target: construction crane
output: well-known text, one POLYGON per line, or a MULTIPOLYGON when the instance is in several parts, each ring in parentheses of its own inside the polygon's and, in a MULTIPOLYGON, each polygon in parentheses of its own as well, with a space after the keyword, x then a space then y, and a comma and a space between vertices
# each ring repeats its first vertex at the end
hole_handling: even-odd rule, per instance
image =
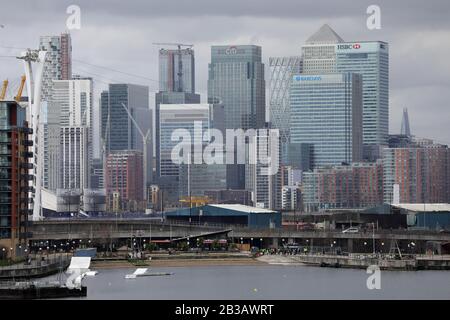
POLYGON ((177 46, 178 50, 178 70, 177 74, 178 80, 178 86, 177 91, 182 93, 183 89, 182 82, 183 71, 183 67, 182 63, 181 54, 182 47, 192 48, 193 44, 172 43, 153 43, 153 45, 164 46, 177 46))
POLYGON ((0 100, 4 100, 5 98, 8 85, 8 83, 9 83, 7 79, 3 81, 3 84, 2 89, 0 95, 0 100))
POLYGON ((186 197, 182 197, 179 201, 182 203, 186 203, 190 206, 188 207, 194 207, 203 206, 209 203, 210 201, 209 197, 207 196, 184 196, 186 197))
POLYGON ((134 125, 141 136, 143 141, 142 140, 143 146, 143 168, 144 172, 143 179, 143 193, 144 191, 143 197, 146 204, 147 198, 147 179, 148 169, 147 165, 148 161, 147 147, 151 131, 149 128, 144 134, 144 132, 135 119, 127 107, 124 103, 120 103, 126 112, 128 116, 134 125))

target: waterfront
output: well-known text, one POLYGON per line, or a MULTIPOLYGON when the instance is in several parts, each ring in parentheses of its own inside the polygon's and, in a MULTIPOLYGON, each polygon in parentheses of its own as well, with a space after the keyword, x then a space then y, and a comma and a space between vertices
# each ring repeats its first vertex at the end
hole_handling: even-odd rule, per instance
POLYGON ((98 269, 98 276, 85 278, 83 282, 88 288, 88 297, 80 299, 166 299, 170 300, 179 299, 333 299, 450 299, 450 271, 381 271, 381 290, 367 290, 366 281, 369 276, 364 270, 323 268, 305 266, 279 265, 252 265, 250 266, 207 266, 185 267, 164 267, 150 268, 154 272, 174 272, 172 276, 152 277, 144 277, 136 279, 124 279, 125 275, 134 272, 134 268, 106 269, 98 269))

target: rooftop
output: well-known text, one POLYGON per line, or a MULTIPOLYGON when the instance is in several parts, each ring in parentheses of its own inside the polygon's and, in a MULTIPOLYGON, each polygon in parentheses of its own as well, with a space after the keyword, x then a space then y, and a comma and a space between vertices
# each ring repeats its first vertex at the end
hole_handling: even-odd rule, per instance
POLYGON ((399 208, 411 211, 422 212, 449 212, 450 210, 450 204, 448 203, 417 203, 411 204, 406 203, 402 204, 392 204, 393 207, 399 208))
POLYGON ((306 44, 324 44, 337 43, 341 43, 345 41, 327 24, 324 24, 320 29, 306 40, 306 44))
POLYGON ((275 211, 262 208, 260 208, 249 206, 238 204, 208 204, 208 206, 231 210, 244 212, 247 213, 275 213, 275 211))

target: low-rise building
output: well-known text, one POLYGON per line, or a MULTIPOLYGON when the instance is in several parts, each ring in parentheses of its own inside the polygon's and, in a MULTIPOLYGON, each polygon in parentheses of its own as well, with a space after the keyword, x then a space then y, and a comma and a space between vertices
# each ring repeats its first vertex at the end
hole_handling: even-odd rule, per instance
POLYGON ((302 198, 305 212, 311 212, 322 211, 330 209, 350 209, 374 207, 383 203, 383 169, 381 161, 373 163, 354 163, 350 165, 326 167, 303 173, 302 198))
POLYGON ((144 193, 143 186, 143 159, 141 151, 133 150, 125 150, 123 151, 113 151, 107 156, 105 170, 105 177, 107 204, 107 210, 115 212, 131 212, 145 209, 144 193))
POLYGON ((394 186, 398 184, 398 202, 403 203, 446 203, 450 201, 450 150, 446 145, 421 143, 413 146, 401 148, 384 148, 383 153, 384 188, 384 202, 389 203, 393 203, 394 199, 394 186))
POLYGON ((279 212, 262 208, 253 207, 237 204, 208 204, 208 205, 190 208, 185 208, 166 213, 166 219, 170 221, 176 221, 199 224, 208 225, 218 224, 225 225, 236 225, 254 228, 277 228, 281 226, 281 213, 279 212))

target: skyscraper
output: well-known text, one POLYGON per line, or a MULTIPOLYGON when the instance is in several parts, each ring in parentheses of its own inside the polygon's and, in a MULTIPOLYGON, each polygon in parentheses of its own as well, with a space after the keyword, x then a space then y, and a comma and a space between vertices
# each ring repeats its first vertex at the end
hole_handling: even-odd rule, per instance
POLYGON ((282 189, 281 182, 280 155, 280 138, 278 132, 267 129, 257 129, 255 135, 250 137, 248 147, 249 162, 246 166, 245 176, 246 189, 252 193, 252 200, 255 206, 272 210, 281 208, 281 193, 282 189))
POLYGON ((302 52, 302 73, 309 74, 334 73, 336 72, 336 45, 339 43, 343 43, 344 41, 329 25, 325 24, 315 33, 307 39, 301 50, 302 52))
POLYGON ((40 39, 39 50, 47 50, 47 57, 48 61, 44 65, 42 88, 42 101, 48 101, 52 84, 52 80, 70 80, 72 77, 72 52, 71 37, 69 33, 64 33, 59 36, 41 36, 40 39))
POLYGON ((289 95, 292 76, 301 72, 301 57, 273 57, 269 58, 269 68, 270 72, 269 89, 269 97, 270 121, 273 128, 279 129, 281 139, 282 157, 282 162, 285 163, 287 159, 288 150, 288 144, 290 141, 290 95, 289 95))
MULTIPOLYGON (((249 129, 264 128, 265 122, 265 92, 264 65, 262 62, 262 50, 260 46, 252 45, 241 45, 233 46, 211 46, 211 62, 209 66, 208 89, 208 103, 223 104, 225 109, 225 129, 241 129, 245 130, 249 129)), ((227 164, 227 188, 232 189, 245 189, 245 165, 241 164, 227 164)))
POLYGON ((389 58, 388 43, 379 41, 371 42, 356 42, 337 44, 336 49, 337 72, 351 72, 360 74, 362 76, 363 88, 363 143, 366 147, 368 153, 370 154, 371 146, 378 145, 386 145, 389 131, 388 125, 389 121, 389 58))
POLYGON ((46 130, 46 136, 44 142, 44 176, 44 186, 53 191, 59 188, 68 189, 72 188, 79 189, 88 188, 87 176, 92 158, 92 153, 93 139, 92 135, 93 127, 92 115, 93 103, 92 97, 93 93, 93 82, 91 78, 68 80, 53 80, 52 85, 50 99, 48 103, 46 130))
POLYGON ((340 73, 347 72, 358 73, 362 75, 363 81, 363 142, 365 149, 365 157, 370 159, 370 153, 374 151, 374 146, 385 145, 387 141, 388 133, 389 79, 389 50, 387 42, 377 41, 346 42, 327 25, 323 25, 315 34, 310 37, 302 47, 302 73, 307 74, 340 73))
POLYGON ((161 176, 160 151, 160 104, 195 104, 200 103, 200 95, 195 93, 195 58, 194 51, 190 48, 176 50, 160 49, 159 54, 159 91, 155 96, 155 118, 156 168, 156 177, 158 180, 161 176))
POLYGON ((59 158, 60 162, 60 169, 59 188, 64 189, 77 189, 82 190, 89 187, 89 176, 88 145, 89 129, 84 126, 65 126, 60 128, 60 154, 59 158))
POLYGON ((207 104, 160 104, 160 139, 159 143, 161 147, 159 162, 161 171, 160 176, 160 186, 165 192, 164 197, 167 204, 176 205, 181 197, 192 195, 203 195, 205 190, 217 190, 224 189, 226 185, 225 178, 225 166, 220 164, 208 164, 204 163, 202 155, 205 141, 201 140, 212 126, 212 115, 214 106, 207 104), (191 140, 187 146, 189 153, 187 161, 192 162, 179 164, 173 162, 172 155, 173 148, 181 142, 172 140, 172 135, 176 129, 184 130, 190 134, 191 140), (193 159, 196 155, 200 157, 202 163, 194 163, 193 159), (200 144, 200 151, 192 147, 192 143, 200 144))
MULTIPOLYGON (((101 111, 101 137, 104 145, 106 156, 112 151, 129 150, 139 150, 143 151, 143 140, 137 128, 133 123, 123 106, 124 105, 138 124, 144 134, 151 129, 152 121, 151 111, 149 107, 149 87, 132 84, 109 84, 109 90, 101 93, 100 105, 101 111)), ((152 168, 151 161, 147 160, 147 182, 152 181, 152 168)), ((147 145, 147 159, 152 159, 153 149, 150 138, 147 145)))
POLYGON ((208 89, 208 99, 209 103, 222 103, 225 107, 225 125, 227 129, 238 129, 263 128, 265 123, 265 92, 264 65, 262 62, 262 51, 260 46, 250 45, 242 45, 238 46, 211 46, 211 62, 209 66, 208 89))
POLYGON ((195 93, 195 63, 194 52, 190 47, 185 49, 176 50, 160 49, 159 52, 159 92, 178 92, 195 93))
POLYGON ((160 104, 200 104, 200 95, 195 93, 177 92, 159 92, 155 94, 155 125, 156 131, 155 135, 156 153, 156 176, 158 180, 161 175, 161 165, 159 161, 160 157, 160 131, 161 133, 160 124, 160 104))
POLYGON ((303 75, 294 75, 291 87, 291 142, 312 144, 312 161, 313 167, 328 165, 338 165, 344 162, 349 163, 362 160, 362 89, 361 76, 357 74, 345 73, 343 74, 303 75))
POLYGON ((411 135, 409 120, 408 112, 407 108, 403 108, 403 113, 401 125, 401 129, 400 134, 406 136, 410 137, 411 135))

